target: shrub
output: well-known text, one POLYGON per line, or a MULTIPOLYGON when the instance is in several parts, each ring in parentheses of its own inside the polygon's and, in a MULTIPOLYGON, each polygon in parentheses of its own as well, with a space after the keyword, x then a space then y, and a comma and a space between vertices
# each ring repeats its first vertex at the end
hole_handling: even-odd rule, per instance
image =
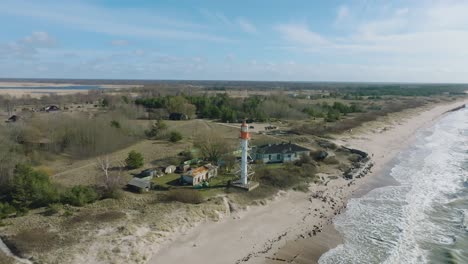
POLYGON ((313 161, 310 155, 302 154, 304 155, 301 155, 300 159, 295 162, 295 165, 300 166, 303 164, 308 164, 312 162, 313 161))
POLYGON ((362 157, 360 155, 356 154, 350 154, 348 158, 349 161, 353 163, 361 161, 362 157))
POLYGON ((329 110, 328 112, 325 120, 328 122, 332 122, 336 121, 340 119, 340 112, 337 110, 332 109, 334 110, 329 110))
POLYGON ((284 169, 265 169, 257 172, 256 174, 261 182, 268 185, 280 188, 289 188, 297 184, 300 180, 299 173, 291 171, 284 169))
POLYGON ((327 152, 323 150, 314 150, 316 151, 311 151, 310 156, 316 161, 321 161, 328 157, 328 152, 327 152))
POLYGON ((56 203, 58 204, 51 204, 49 205, 44 213, 46 216, 50 216, 59 213, 63 207, 63 206, 64 205, 56 203))
POLYGON ((88 203, 90 203, 95 201, 99 198, 97 192, 91 187, 78 185, 68 190, 63 194, 63 198, 62 199, 64 203, 70 204, 76 206, 82 206, 88 203))
POLYGON ((121 128, 120 122, 116 121, 117 120, 113 120, 110 122, 110 126, 118 129, 121 128))
POLYGON ((142 167, 144 163, 144 159, 142 154, 132 150, 132 151, 129 152, 128 156, 125 161, 128 169, 134 169, 142 167))
POLYGON ((155 138, 159 136, 167 129, 167 125, 164 121, 160 120, 157 121, 157 122, 152 125, 149 129, 145 131, 146 136, 149 138, 155 138))
POLYGON ((172 131, 170 134, 169 139, 172 142, 177 142, 181 140, 182 140, 183 137, 181 133, 176 131, 172 131))
POLYGON ((6 203, 1 203, 0 201, 0 219, 6 218, 7 217, 12 214, 16 212, 15 208, 11 205, 5 202, 6 203))
POLYGON ((335 158, 337 157, 331 156, 333 157, 327 157, 326 160, 325 158, 323 162, 326 164, 330 165, 334 165, 339 164, 339 161, 335 158))
POLYGON ((196 190, 180 189, 173 189, 168 192, 168 193, 167 197, 169 201, 176 201, 184 203, 198 204, 203 202, 203 198, 201 194, 197 191, 196 190))
POLYGON ((101 193, 101 197, 103 198, 118 199, 122 198, 123 194, 122 190, 116 186, 114 188, 110 188, 102 191, 101 193))

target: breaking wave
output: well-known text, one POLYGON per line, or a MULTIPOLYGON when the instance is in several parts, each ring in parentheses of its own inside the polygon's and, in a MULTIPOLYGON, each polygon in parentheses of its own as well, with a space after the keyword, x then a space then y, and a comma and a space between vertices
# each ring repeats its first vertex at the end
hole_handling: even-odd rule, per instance
POLYGON ((467 184, 468 174, 467 152, 468 148, 468 108, 448 114, 432 127, 419 131, 414 145, 407 149, 395 160, 395 164, 388 173, 398 182, 399 186, 387 186, 373 190, 362 197, 350 200, 346 212, 336 218, 334 223, 337 230, 344 236, 344 243, 324 254, 319 260, 320 264, 346 263, 468 263, 468 214, 468 188, 467 184))

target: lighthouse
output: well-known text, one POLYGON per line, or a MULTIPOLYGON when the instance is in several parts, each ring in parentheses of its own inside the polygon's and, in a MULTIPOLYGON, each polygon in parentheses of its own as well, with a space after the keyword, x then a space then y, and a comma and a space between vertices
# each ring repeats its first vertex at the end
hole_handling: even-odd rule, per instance
POLYGON ((241 157, 240 178, 240 182, 241 184, 246 186, 248 181, 248 155, 249 145, 248 143, 250 139, 250 134, 248 130, 248 126, 244 120, 241 126, 240 140, 241 138, 241 157))

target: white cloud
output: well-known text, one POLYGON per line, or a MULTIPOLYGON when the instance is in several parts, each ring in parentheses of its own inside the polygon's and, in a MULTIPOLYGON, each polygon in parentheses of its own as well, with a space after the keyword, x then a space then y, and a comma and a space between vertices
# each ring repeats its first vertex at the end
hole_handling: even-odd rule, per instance
POLYGON ((248 33, 256 33, 257 31, 256 27, 251 23, 245 19, 243 18, 238 18, 237 21, 238 24, 242 30, 248 33))
POLYGON ((111 43, 113 46, 126 46, 130 43, 126 40, 122 39, 115 39, 117 40, 112 40, 111 43))
POLYGON ((283 24, 276 27, 277 30, 281 33, 283 38, 289 42, 293 42, 311 47, 330 44, 330 42, 319 34, 310 30, 306 25, 298 24, 283 24))
POLYGON ((396 10, 395 13, 396 15, 401 16, 408 14, 409 10, 409 8, 400 8, 396 10))
POLYGON ((0 55, 3 57, 10 57, 22 59, 31 59, 38 54, 38 49, 45 49, 52 48, 56 46, 56 40, 46 32, 38 31, 39 32, 34 32, 30 35, 18 40, 4 44, 0 44, 0 55))
POLYGON ((342 23, 349 18, 350 14, 349 8, 345 5, 341 5, 338 9, 337 14, 335 21, 335 24, 339 24, 342 23))
POLYGON ((239 29, 247 33, 248 33, 252 34, 257 32, 257 28, 251 22, 244 18, 240 17, 236 19, 231 19, 222 13, 220 12, 213 12, 209 10, 205 9, 201 9, 200 12, 203 16, 214 24, 216 25, 220 25, 224 28, 234 29, 239 30, 239 29))
MULTIPOLYGON (((324 34, 310 30, 308 26, 303 24, 284 24, 277 27, 284 44, 273 49, 280 49, 286 52, 303 53, 320 53, 322 57, 334 58, 342 56, 343 61, 358 61, 352 70, 348 66, 343 68, 350 70, 350 74, 345 74, 336 63, 328 69, 338 76, 347 76, 348 80, 405 81, 468 82, 468 70, 466 70, 466 61, 468 61, 468 26, 468 3, 451 4, 446 2, 431 2, 418 6, 403 7, 389 6, 369 6, 369 12, 376 15, 362 17, 358 20, 352 18, 359 16, 354 12, 361 12, 362 8, 358 7, 348 8, 339 8, 335 22, 346 17, 346 33, 338 35, 335 31, 324 34), (365 71, 360 73, 357 69, 365 71)), ((333 79, 324 74, 324 80, 333 79)), ((307 68, 304 64, 298 71, 307 68)))
POLYGON ((25 45, 29 45, 35 47, 51 47, 55 45, 57 41, 46 32, 38 31, 39 32, 34 32, 29 36, 25 37, 22 41, 25 45))
POLYGON ((192 39, 221 42, 230 41, 226 38, 211 34, 200 30, 200 25, 192 24, 173 20, 162 17, 143 9, 127 9, 119 10, 107 9, 79 2, 58 2, 44 0, 39 4, 35 1, 15 0, 17 1, 5 0, 0 2, 0 14, 22 16, 41 20, 54 23, 65 27, 68 29, 78 29, 83 31, 101 33, 113 36, 126 37, 128 36, 137 37, 171 39, 192 39))

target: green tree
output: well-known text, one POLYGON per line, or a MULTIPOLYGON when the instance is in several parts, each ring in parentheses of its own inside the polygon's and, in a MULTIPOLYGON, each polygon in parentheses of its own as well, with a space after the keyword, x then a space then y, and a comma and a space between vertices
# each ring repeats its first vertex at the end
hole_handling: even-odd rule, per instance
POLYGON ((101 103, 103 107, 108 107, 110 104, 110 102, 108 98, 104 98, 101 103))
POLYGON ((133 150, 129 152, 128 156, 125 161, 126 163, 127 168, 132 169, 134 169, 142 167, 144 163, 144 159, 142 154, 133 150))
POLYGON ((176 131, 172 131, 170 134, 169 139, 172 142, 177 142, 181 140, 182 140, 183 137, 181 133, 176 131))
POLYGON ((190 118, 194 116, 196 111, 196 109, 195 105, 191 104, 187 99, 182 96, 176 96, 169 98, 167 105, 167 110, 170 112, 178 113, 182 113, 186 115, 190 118))
POLYGON ((21 164, 16 167, 10 191, 10 195, 16 208, 34 208, 48 205, 48 204, 56 202, 59 200, 59 195, 56 187, 50 183, 49 177, 46 173, 32 169, 30 166, 21 164))

